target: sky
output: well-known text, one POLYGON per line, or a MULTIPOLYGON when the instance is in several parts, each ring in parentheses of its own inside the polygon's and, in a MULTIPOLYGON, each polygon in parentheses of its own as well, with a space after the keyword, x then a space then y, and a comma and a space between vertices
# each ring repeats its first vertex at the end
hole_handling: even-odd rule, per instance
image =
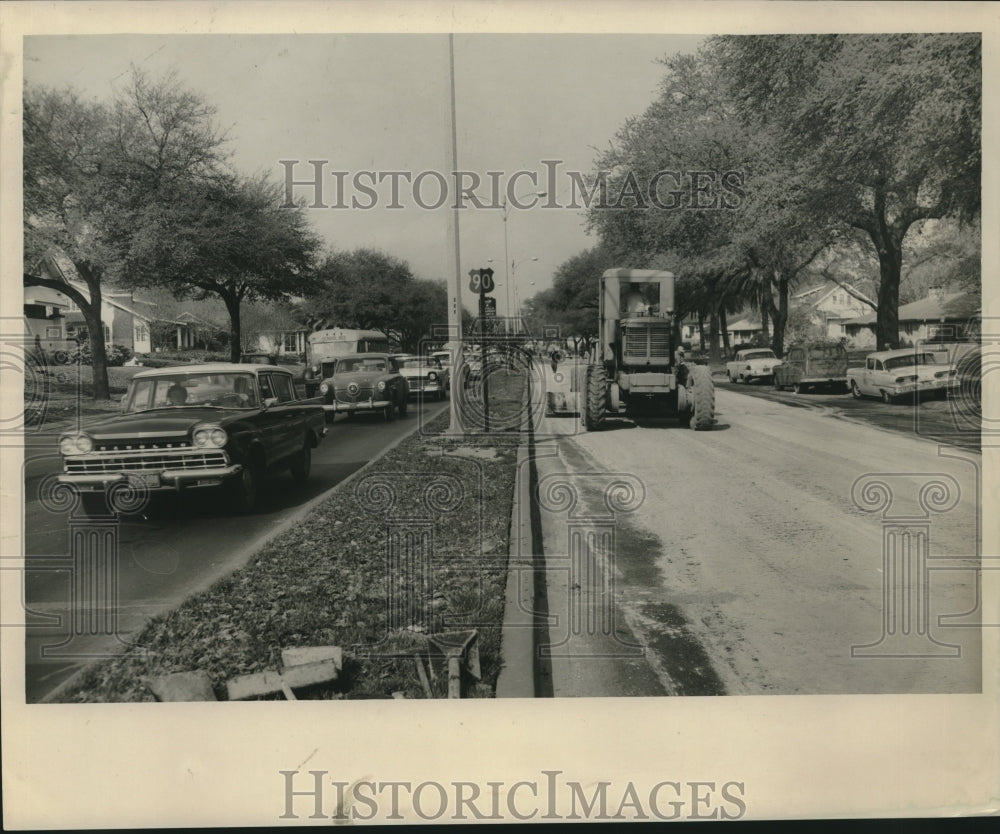
MULTIPOLYGON (((322 161, 324 207, 308 209, 309 220, 328 246, 343 249, 372 246, 407 261, 418 278, 447 279, 455 270, 447 235, 451 201, 434 210, 440 194, 438 172, 449 172, 450 116, 448 36, 443 34, 307 35, 133 35, 36 36, 24 38, 25 83, 56 87, 72 86, 90 99, 109 100, 127 83, 132 63, 156 77, 174 69, 184 85, 202 94, 217 110, 217 122, 228 130, 233 164, 244 173, 269 172, 277 181, 314 179, 316 169, 309 160, 322 161), (384 175, 375 198, 354 184, 371 185, 366 170, 384 175), (392 172, 410 172, 410 183, 397 173, 398 199, 392 209, 392 172), (344 208, 332 208, 338 201, 337 172, 342 172, 344 208)), ((551 285, 552 274, 563 261, 597 242, 586 234, 582 210, 569 207, 572 195, 570 171, 591 172, 599 150, 607 147, 628 117, 641 114, 653 101, 665 70, 659 59, 697 49, 702 37, 686 35, 509 35, 459 34, 455 36, 456 117, 458 128, 458 169, 478 175, 482 209, 471 205, 459 213, 462 270, 490 267, 496 271, 499 311, 551 285), (504 211, 498 207, 505 190, 509 198, 530 204, 533 192, 548 192, 533 208, 508 207, 505 240, 516 271, 506 286, 504 211), (524 174, 508 188, 508 179, 519 170, 537 173, 537 186, 524 174), (490 172, 495 172, 500 191, 491 190, 490 172)), ((292 185, 293 196, 317 203, 313 186, 292 185)), ((471 294, 462 301, 472 307, 471 294)))

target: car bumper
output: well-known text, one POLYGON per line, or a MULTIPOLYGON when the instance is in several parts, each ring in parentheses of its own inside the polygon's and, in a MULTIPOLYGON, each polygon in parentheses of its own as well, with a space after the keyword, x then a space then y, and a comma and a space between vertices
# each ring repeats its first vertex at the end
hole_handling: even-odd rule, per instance
POLYGON ((410 381, 409 394, 411 395, 429 393, 439 393, 445 389, 440 382, 428 382, 423 384, 410 381))
POLYGON ((323 403, 323 409, 329 413, 339 413, 361 411, 372 411, 382 409, 391 405, 390 399, 377 399, 375 400, 367 400, 354 403, 345 403, 336 401, 332 403, 323 403))
POLYGON ((227 466, 202 469, 166 469, 155 472, 136 472, 62 473, 57 476, 58 483, 72 485, 84 490, 97 491, 106 489, 110 485, 118 483, 133 483, 142 488, 153 491, 174 490, 182 488, 190 488, 219 486, 225 481, 239 474, 243 468, 241 464, 233 464, 227 466))
POLYGON ((960 387, 960 383, 956 380, 937 380, 933 381, 921 381, 894 386, 894 394, 898 396, 929 391, 934 392, 956 390, 960 387))

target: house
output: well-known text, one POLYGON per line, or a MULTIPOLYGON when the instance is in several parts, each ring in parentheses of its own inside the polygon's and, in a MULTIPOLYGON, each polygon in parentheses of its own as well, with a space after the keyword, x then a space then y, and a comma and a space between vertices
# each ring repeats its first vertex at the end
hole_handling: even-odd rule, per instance
MULTIPOLYGON (((104 285, 102 289, 101 316, 104 339, 107 344, 115 343, 130 348, 134 353, 145 354, 152 352, 152 323, 165 321, 182 326, 186 323, 158 318, 154 311, 156 304, 136 298, 132 292, 104 285)), ((64 348, 67 339, 75 343, 86 337, 87 329, 85 318, 77 303, 69 296, 50 288, 25 286, 23 290, 25 317, 30 333, 39 335, 43 348, 48 341, 60 340, 64 343, 52 350, 64 348), (56 336, 57 326, 61 332, 56 336)), ((61 264, 58 257, 50 255, 43 258, 37 267, 43 277, 59 281, 88 297, 89 289, 85 283, 68 276, 73 266, 61 264)))
POLYGON ((311 331, 307 328, 301 327, 282 330, 265 331, 258 335, 258 349, 263 352, 274 353, 278 355, 305 354, 308 336, 311 331))
POLYGON ((67 336, 66 315, 69 305, 69 298, 49 287, 24 287, 23 308, 27 334, 40 345, 43 350, 49 353, 68 350, 75 347, 75 342, 71 344, 67 336))
POLYGON ((727 331, 731 345, 749 343, 752 339, 762 331, 762 325, 743 318, 732 324, 727 324, 727 331))
POLYGON ((835 340, 849 335, 846 328, 847 322, 863 316, 874 309, 874 302, 850 284, 831 284, 828 280, 794 293, 789 298, 790 307, 804 307, 811 323, 823 329, 826 337, 835 340))
MULTIPOLYGON (((980 308, 980 297, 966 292, 946 292, 942 287, 931 287, 925 298, 900 306, 898 312, 900 340, 913 344, 923 340, 941 337, 950 337, 961 331, 980 308)), ((846 336, 860 346, 876 345, 876 313, 873 311, 845 322, 846 336)))
POLYGON ((207 342, 219 332, 220 326, 216 323, 203 318, 189 311, 181 311, 173 320, 165 319, 161 320, 175 325, 176 348, 180 350, 196 348, 200 346, 207 348, 207 342))

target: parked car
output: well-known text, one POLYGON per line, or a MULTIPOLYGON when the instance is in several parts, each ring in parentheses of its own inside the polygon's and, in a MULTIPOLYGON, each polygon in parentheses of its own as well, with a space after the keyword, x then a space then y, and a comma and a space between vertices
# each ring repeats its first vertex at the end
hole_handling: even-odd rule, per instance
POLYGON ((327 433, 322 407, 297 400, 291 372, 271 367, 225 363, 215 363, 139 371, 131 380, 121 405, 121 414, 82 429, 63 433, 58 441, 64 469, 57 480, 80 490, 84 513, 107 514, 106 491, 123 482, 145 491, 162 491, 212 487, 224 490, 237 510, 249 513, 256 503, 264 474, 287 468, 298 483, 309 478, 312 451, 327 433))
POLYGON ((910 348, 871 353, 867 356, 863 367, 847 369, 847 378, 852 394, 859 399, 864 396, 879 397, 887 403, 905 395, 918 396, 925 393, 944 398, 949 391, 955 391, 959 384, 958 373, 953 366, 937 362, 933 352, 910 348))
POLYGON ((394 355, 393 357, 400 372, 406 379, 410 395, 432 396, 438 400, 443 400, 449 393, 449 374, 438 359, 431 357, 420 357, 412 355, 394 355))
POLYGON ((247 352, 241 354, 240 364, 254 364, 274 366, 278 366, 278 355, 265 352, 247 352))
POLYGON ((773 375, 773 369, 779 362, 771 348, 744 348, 737 352, 734 359, 726 364, 727 376, 730 382, 741 382, 750 383, 755 380, 771 379, 773 375))
POLYGON ((819 387, 828 388, 837 388, 842 392, 847 390, 847 378, 848 356, 846 349, 842 343, 804 343, 788 347, 783 362, 773 367, 773 384, 775 389, 780 390, 790 386, 797 393, 819 387))
POLYGON ((380 412, 386 420, 393 420, 397 412, 401 418, 407 414, 409 391, 407 380, 402 375, 394 359, 387 353, 356 353, 338 357, 335 361, 323 364, 324 372, 328 374, 319 385, 319 393, 322 399, 322 407, 331 417, 337 413, 346 413, 349 417, 359 412, 380 412))
POLYGON ((437 360, 441 365, 450 375, 452 368, 452 353, 446 350, 430 352, 430 357, 437 360))

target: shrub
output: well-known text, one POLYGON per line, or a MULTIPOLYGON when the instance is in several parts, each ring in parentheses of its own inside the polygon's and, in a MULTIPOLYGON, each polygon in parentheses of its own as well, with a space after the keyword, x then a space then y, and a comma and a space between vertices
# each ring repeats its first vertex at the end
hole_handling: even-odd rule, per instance
MULTIPOLYGON (((107 366, 112 367, 119 367, 132 358, 133 352, 129 347, 113 343, 106 346, 107 366)), ((70 352, 67 361, 71 364, 92 365, 91 347, 89 341, 85 341, 80 347, 70 352)))

